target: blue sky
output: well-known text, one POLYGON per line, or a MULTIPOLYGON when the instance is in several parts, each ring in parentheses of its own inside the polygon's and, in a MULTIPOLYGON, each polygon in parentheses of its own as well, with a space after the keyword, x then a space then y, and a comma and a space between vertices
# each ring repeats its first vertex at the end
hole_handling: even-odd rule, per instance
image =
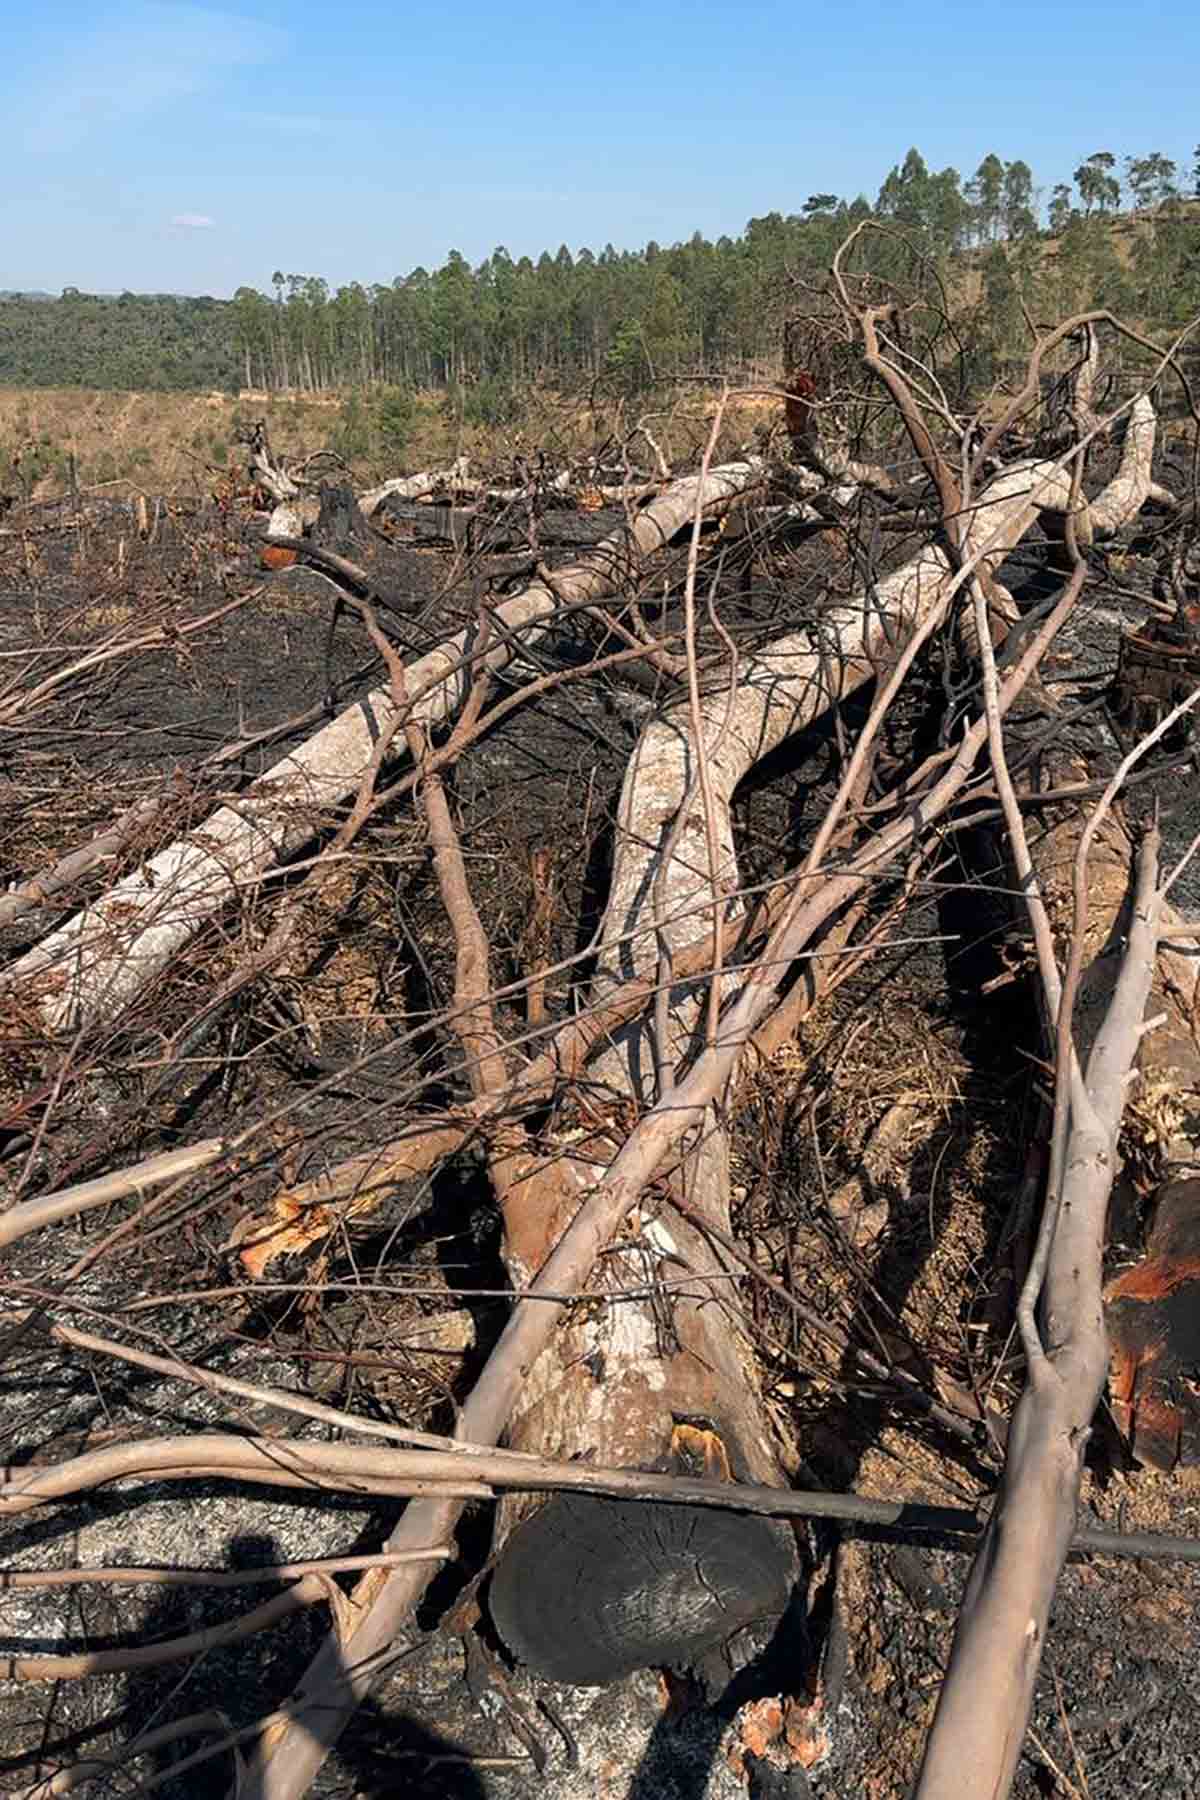
POLYGON ((752 214, 798 210, 810 192, 873 193, 911 143, 935 168, 952 162, 966 177, 987 151, 1026 159, 1046 191, 1092 150, 1139 154, 1159 149, 1188 167, 1199 136, 1200 9, 1193 0, 1151 0, 1134 11, 1114 0, 1010 0, 1004 7, 917 0, 814 6, 801 0, 677 0, 433 5, 394 0, 232 0, 229 9, 141 0, 58 0, 34 11, 25 0, 0 0, 0 100, 6 117, 0 287, 229 293, 243 281, 265 289, 274 270, 382 282, 457 249, 475 263, 500 243, 517 256, 559 246, 624 247, 741 230, 752 214))

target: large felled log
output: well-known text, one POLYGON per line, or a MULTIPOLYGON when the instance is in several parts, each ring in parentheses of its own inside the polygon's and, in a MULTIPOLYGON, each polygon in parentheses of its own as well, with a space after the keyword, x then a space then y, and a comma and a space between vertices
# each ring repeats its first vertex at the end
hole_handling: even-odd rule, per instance
MULTIPOLYGON (((736 694, 721 691, 649 723, 631 759, 619 807, 614 864, 594 989, 598 1001, 687 943, 718 914, 731 922, 739 882, 731 803, 735 788, 755 762, 888 665, 919 624, 946 605, 954 574, 949 555, 932 545, 864 596, 823 616, 820 643, 807 631, 778 641, 739 667, 736 694), (704 781, 696 749, 701 736, 706 747, 704 781)), ((717 1242, 660 1203, 642 1203, 592 1281, 607 1305, 573 1312, 532 1371, 516 1406, 508 1435, 515 1448, 647 1467, 670 1454, 678 1420, 699 1417, 712 1428, 737 1471, 767 1483, 781 1479, 777 1452, 753 1378, 753 1365, 730 1274, 717 1242)), ((600 1632, 613 1674, 622 1668, 602 1621, 573 1605, 566 1620, 543 1609, 538 1630, 523 1604, 530 1568, 559 1556, 566 1525, 560 1504, 510 1500, 501 1508, 493 1609, 501 1634, 546 1673, 567 1674, 564 1640, 574 1637, 602 1667, 600 1632)), ((671 992, 664 1017, 632 1023, 593 1068, 612 1091, 643 1104, 687 1054, 699 1028, 707 991, 692 982, 671 992)), ((1045 506, 1062 507, 1070 484, 1055 466, 1034 463, 1006 471, 984 491, 965 536, 964 553, 990 574, 1045 506)), ((589 1168, 563 1147, 552 1194, 515 1185, 506 1201, 507 1254, 519 1282, 538 1270, 588 1184, 589 1168)), ((729 1235, 728 1138, 714 1110, 680 1170, 691 1212, 729 1235)), ((641 1563, 631 1555, 627 1575, 639 1619, 648 1605, 641 1563)), ((727 999, 740 984, 736 971, 722 983, 727 999)), ((674 1578, 668 1562, 657 1579, 668 1590, 674 1578)), ((1135 504, 1137 485, 1125 481, 1126 504, 1135 504)), ((770 1563, 775 1548, 766 1540, 759 1553, 770 1563)))
POLYGON ((437 542, 468 543, 477 520, 476 509, 428 502, 413 502, 388 496, 380 502, 373 515, 376 525, 390 537, 399 536, 437 542))
MULTIPOLYGON (((35 1000, 43 1022, 51 1030, 89 1026, 116 1014, 156 978, 205 923, 323 827, 333 809, 354 793, 370 766, 376 738, 397 724, 397 710, 389 688, 380 688, 356 704, 273 766, 232 803, 120 882, 95 904, 79 912, 6 971, 2 980, 35 1000)), ((603 599, 633 575, 687 523, 695 507, 717 510, 764 479, 763 464, 751 460, 714 470, 705 478, 685 476, 636 515, 630 528, 612 533, 593 553, 555 574, 553 587, 539 579, 495 608, 498 623, 482 661, 492 669, 510 661, 514 639, 534 640, 562 604, 603 599)), ((412 719, 431 728, 457 711, 477 671, 469 662, 477 642, 474 625, 423 657, 406 671, 412 719)))
POLYGON ((449 468, 439 471, 428 471, 405 477, 393 478, 359 496, 358 505, 366 517, 371 517, 386 498, 393 497, 400 501, 414 501, 422 499, 440 489, 452 491, 466 484, 468 472, 468 459, 460 456, 449 468))
MULTIPOLYGON (((930 545, 863 596, 823 612, 819 640, 806 630, 778 640, 741 665, 735 704, 720 690, 701 701, 702 731, 713 748, 708 760, 710 791, 717 803, 719 888, 736 893, 737 873, 729 803, 737 784, 754 764, 890 665, 915 628, 945 602, 954 573, 949 556, 937 545, 930 545)), ((704 797, 698 785, 694 738, 686 708, 678 708, 648 725, 630 763, 620 805, 618 837, 600 973, 601 986, 627 979, 662 937, 669 946, 685 943, 713 906, 713 881, 706 866, 704 797), (686 802, 677 840, 663 867, 664 837, 686 802), (658 890, 659 917, 649 913, 640 898, 651 884, 658 890)), ((976 559, 979 573, 991 576, 1039 516, 1063 511, 1070 502, 1070 478, 1052 462, 1024 462, 998 474, 978 496, 963 543, 963 557, 976 559)), ((1081 523, 1099 536, 1110 536, 1135 516, 1147 496, 1155 435, 1154 409, 1139 400, 1133 408, 1121 466, 1114 480, 1088 507, 1081 523)), ((643 1026, 642 1062, 648 1049, 643 1026)))
MULTIPOLYGON (((778 1485, 784 1480, 779 1451, 763 1402, 731 1264, 720 1246, 651 1191, 641 1197, 591 1276, 588 1302, 567 1311, 549 1348, 528 1371, 509 1429, 511 1446, 536 1453, 778 1485)), ((691 1508, 676 1518, 652 1501, 615 1507, 578 1497, 521 1495, 505 1498, 498 1517, 499 1556, 490 1594, 493 1619, 509 1647, 546 1677, 602 1684, 643 1665, 700 1666, 744 1623, 782 1615, 799 1568, 791 1529, 766 1518, 741 1521, 734 1533, 723 1516, 691 1508)), ((553 1139, 514 1161, 502 1186, 506 1259, 516 1287, 525 1287, 545 1263, 649 1092, 619 1045, 596 1062, 582 1114, 568 1108, 553 1139)), ((729 1233, 728 1139, 712 1112, 673 1177, 700 1217, 729 1233)))
MULTIPOLYGON (((588 1302, 571 1309, 524 1384, 508 1437, 515 1449, 681 1473, 697 1472, 777 1485, 783 1480, 779 1451, 765 1412, 735 1285, 718 1248, 653 1196, 645 1196, 593 1274, 588 1302)), ((499 1633, 520 1657, 552 1679, 593 1683, 612 1680, 641 1665, 693 1665, 748 1620, 782 1614, 798 1567, 791 1531, 771 1520, 741 1521, 735 1545, 721 1516, 697 1510, 668 1521, 665 1509, 650 1502, 614 1508, 557 1496, 509 1496, 501 1506, 497 1536, 501 1547, 490 1602, 499 1633)), ((516 1276, 541 1265, 594 1177, 594 1165, 567 1152, 553 1168, 551 1181, 517 1182, 505 1198, 506 1256, 516 1276)), ((728 1148, 722 1130, 686 1159, 682 1175, 691 1205, 728 1230, 728 1148)))

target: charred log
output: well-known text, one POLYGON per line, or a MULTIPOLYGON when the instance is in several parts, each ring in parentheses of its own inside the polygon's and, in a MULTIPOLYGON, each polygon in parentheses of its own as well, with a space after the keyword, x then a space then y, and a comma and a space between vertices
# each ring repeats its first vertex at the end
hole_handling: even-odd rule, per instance
POLYGON ((435 543, 458 543, 469 549, 474 548, 475 509, 441 504, 406 500, 394 495, 388 495, 379 504, 372 515, 377 528, 390 538, 435 543))
MULTIPOLYGON (((705 1509, 620 1501, 575 1494, 556 1495, 513 1532, 490 1588, 490 1612, 509 1650, 547 1679, 580 1685, 606 1685, 641 1667, 697 1669, 722 1650, 743 1627, 782 1616, 795 1579, 797 1559, 790 1529, 770 1519, 705 1509)), ((659 1467, 670 1473, 730 1477, 723 1440, 708 1428, 677 1426, 659 1467)))
MULTIPOLYGON (((1150 621, 1142 630, 1126 633, 1121 640, 1114 698, 1114 713, 1132 743, 1152 728, 1200 686, 1200 608, 1181 608, 1173 618, 1150 621)), ((1165 749, 1174 750, 1191 737, 1193 722, 1186 715, 1163 741, 1165 749)))

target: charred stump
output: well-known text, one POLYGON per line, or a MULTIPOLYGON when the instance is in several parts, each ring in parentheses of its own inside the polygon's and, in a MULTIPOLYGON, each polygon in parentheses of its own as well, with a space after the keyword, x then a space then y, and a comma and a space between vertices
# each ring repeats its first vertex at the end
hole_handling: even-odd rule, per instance
POLYGON ((368 562, 381 548, 381 540, 363 514, 354 491, 346 484, 324 483, 319 490, 319 511, 311 533, 314 543, 342 557, 360 563, 368 562))
POLYGON ((1200 1463, 1200 1401, 1196 1389, 1196 1372, 1200 1367, 1200 1180, 1193 1178, 1167 1183, 1157 1194, 1143 1258, 1112 1280, 1106 1290, 1106 1309, 1111 1341, 1111 1402, 1114 1417, 1138 1459, 1162 1470, 1200 1463))
MULTIPOLYGON (((364 514, 352 489, 344 484, 325 483, 320 489, 319 506, 304 549, 312 562, 342 585, 348 592, 381 604, 388 612, 405 617, 418 609, 421 602, 402 586, 403 566, 407 553, 389 543, 364 514)), ((284 537, 283 544, 296 548, 296 540, 284 537)))

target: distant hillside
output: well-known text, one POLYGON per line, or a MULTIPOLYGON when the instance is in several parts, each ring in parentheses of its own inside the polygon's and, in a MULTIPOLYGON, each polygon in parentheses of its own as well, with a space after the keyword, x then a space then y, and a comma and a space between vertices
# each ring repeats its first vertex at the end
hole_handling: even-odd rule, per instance
MULTIPOLYGON (((277 273, 270 294, 242 286, 232 301, 172 295, 0 295, 0 383, 23 387, 76 385, 117 390, 234 391, 244 389, 310 395, 364 388, 411 390, 447 392, 466 422, 495 426, 511 421, 531 386, 566 390, 597 382, 629 398, 671 379, 778 373, 783 319, 795 307, 796 283, 818 281, 855 225, 871 219, 888 229, 859 234, 843 266, 894 282, 909 296, 966 313, 975 380, 1027 347, 1029 315, 1047 320, 1102 306, 1151 329, 1174 329, 1200 310, 1200 207, 1181 193, 1178 167, 1161 154, 1126 158, 1123 178, 1112 152, 1096 152, 1051 193, 1048 233, 1038 220, 1034 174, 1026 163, 989 155, 965 182, 954 167, 936 171, 912 148, 884 181, 874 202, 816 192, 796 212, 752 218, 741 235, 618 251, 611 245, 515 258, 502 245, 474 267, 455 249, 438 270, 415 269, 389 283, 331 288, 317 275, 277 273), (1137 204, 1121 213, 1123 192, 1137 204)), ((1200 149, 1190 179, 1200 192, 1200 149)))
POLYGON ((231 304, 207 298, 123 295, 110 297, 82 294, 69 289, 61 296, 0 293, 0 384, 27 387, 75 385, 122 390, 150 389, 188 391, 236 388, 239 375, 231 304))

